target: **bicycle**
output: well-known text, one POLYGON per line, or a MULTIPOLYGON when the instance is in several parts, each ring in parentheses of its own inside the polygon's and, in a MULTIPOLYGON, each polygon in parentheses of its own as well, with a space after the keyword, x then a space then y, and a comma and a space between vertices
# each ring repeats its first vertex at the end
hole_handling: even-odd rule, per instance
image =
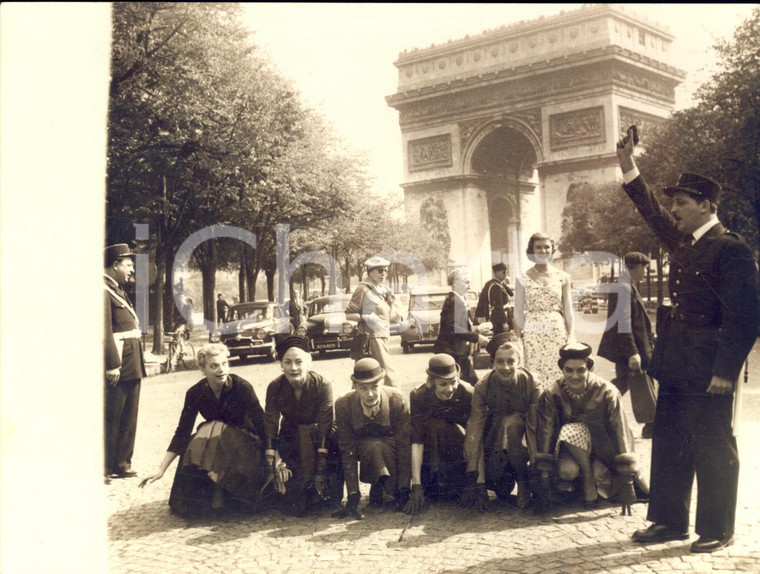
POLYGON ((168 373, 178 368, 181 362, 183 368, 188 369, 194 367, 195 357, 195 350, 193 345, 189 341, 190 333, 186 326, 180 325, 175 332, 164 332, 164 343, 168 345, 168 351, 167 358, 163 366, 163 372, 168 373))

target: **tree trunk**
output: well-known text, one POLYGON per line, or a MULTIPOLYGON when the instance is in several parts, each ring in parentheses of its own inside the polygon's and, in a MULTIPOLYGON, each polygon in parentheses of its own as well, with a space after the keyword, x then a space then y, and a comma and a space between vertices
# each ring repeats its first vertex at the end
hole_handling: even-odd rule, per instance
POLYGON ((153 324, 153 345, 151 351, 154 355, 159 355, 163 354, 163 300, 166 271, 166 261, 165 254, 159 250, 156 251, 156 264, 157 272, 154 287, 151 294, 151 308, 155 314, 155 318, 153 324))
POLYGON ((215 277, 217 262, 217 252, 215 240, 208 241, 199 248, 196 258, 200 267, 202 279, 202 292, 204 320, 215 324, 216 307, 215 302, 215 277), (199 251, 203 248, 203 252, 199 251))
POLYGON ((165 258, 165 281, 163 287, 163 299, 164 321, 163 323, 165 331, 173 331, 176 323, 176 305, 173 296, 173 287, 174 279, 173 275, 174 255, 171 253, 166 253, 165 258))
POLYGON ((245 300, 246 292, 246 278, 248 262, 245 249, 243 247, 240 252, 240 256, 238 274, 238 300, 242 302, 245 300))
POLYGON ((664 295, 663 290, 663 253, 662 249, 658 249, 657 262, 657 302, 658 306, 663 304, 664 295))
POLYGON ((276 269, 266 269, 265 272, 267 292, 267 297, 268 301, 275 301, 275 294, 274 281, 276 269))
POLYGON ((240 301, 255 301, 256 292, 256 280, 258 272, 254 264, 253 259, 254 251, 247 246, 245 248, 247 257, 245 271, 247 292, 244 299, 240 301))

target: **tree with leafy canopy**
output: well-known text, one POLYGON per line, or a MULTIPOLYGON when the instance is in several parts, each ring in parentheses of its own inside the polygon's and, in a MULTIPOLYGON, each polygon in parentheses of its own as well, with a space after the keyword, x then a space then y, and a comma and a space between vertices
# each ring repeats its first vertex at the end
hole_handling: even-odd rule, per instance
POLYGON ((757 254, 760 249, 760 110, 760 8, 755 8, 749 18, 736 29, 732 39, 718 42, 714 47, 718 56, 718 71, 696 92, 697 102, 693 107, 675 113, 671 119, 657 128, 644 142, 645 151, 637 162, 654 188, 661 189, 676 182, 680 172, 691 171, 704 174, 721 183, 724 191, 718 214, 728 228, 741 233, 757 254))

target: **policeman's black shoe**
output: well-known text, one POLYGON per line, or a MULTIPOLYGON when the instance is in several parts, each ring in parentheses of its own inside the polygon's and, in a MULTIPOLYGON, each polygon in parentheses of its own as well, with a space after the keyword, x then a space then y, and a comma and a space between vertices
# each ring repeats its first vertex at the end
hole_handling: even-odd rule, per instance
POLYGON ((645 423, 644 428, 643 426, 642 431, 641 438, 646 439, 651 439, 653 436, 653 423, 645 423))
POLYGON ((718 539, 702 536, 692 544, 690 550, 693 553, 711 553, 735 544, 735 540, 733 536, 726 537, 721 539, 718 539))
POLYGON ((130 469, 126 470, 119 469, 114 472, 108 475, 111 479, 117 478, 115 479, 124 478, 132 478, 138 476, 138 473, 135 471, 130 469))
POLYGON ((689 538, 689 531, 681 531, 662 524, 651 524, 648 528, 635 531, 632 536, 632 540, 637 543, 646 544, 657 543, 675 540, 684 540, 689 538))

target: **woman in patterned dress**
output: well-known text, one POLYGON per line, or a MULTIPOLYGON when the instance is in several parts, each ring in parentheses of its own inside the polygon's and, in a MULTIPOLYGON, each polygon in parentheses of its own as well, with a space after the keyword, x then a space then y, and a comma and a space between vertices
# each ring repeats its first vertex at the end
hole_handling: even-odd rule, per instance
POLYGON ((524 368, 531 372, 540 388, 545 389, 557 378, 556 361, 560 348, 574 339, 573 330, 573 316, 570 275, 550 265, 555 249, 554 240, 549 236, 540 232, 532 235, 528 243, 527 252, 528 258, 536 263, 517 279, 515 294, 515 332, 518 338, 522 338, 524 350, 524 368))
POLYGON ((558 490, 582 494, 583 504, 588 507, 597 505, 599 495, 630 505, 639 494, 648 495, 648 487, 638 472, 633 452, 634 440, 621 405, 621 396, 612 384, 592 373, 594 362, 591 356, 591 347, 582 343, 574 343, 560 348, 558 364, 562 374, 541 396, 538 409, 536 469, 541 472, 542 484, 548 484, 549 476, 553 475, 558 481, 554 484, 558 490), (575 482, 580 482, 579 489, 575 489, 575 482), (603 467, 595 472, 599 462, 603 467))

